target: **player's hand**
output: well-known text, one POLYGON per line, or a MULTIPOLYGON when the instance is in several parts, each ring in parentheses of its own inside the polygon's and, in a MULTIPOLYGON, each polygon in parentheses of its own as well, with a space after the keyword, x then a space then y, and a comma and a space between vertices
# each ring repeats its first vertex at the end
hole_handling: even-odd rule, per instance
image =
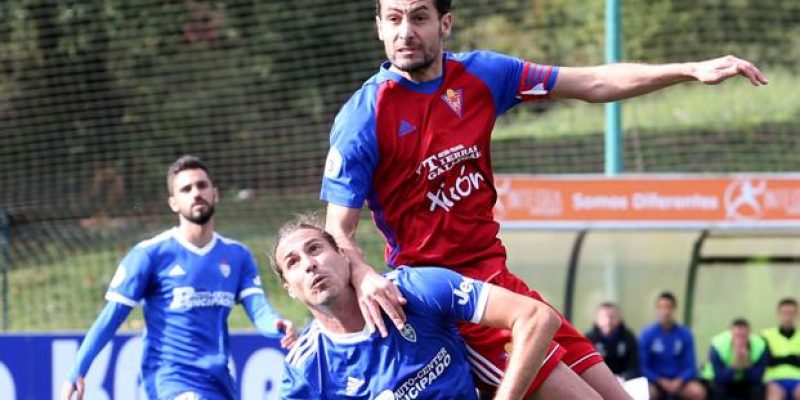
POLYGON ((62 386, 62 388, 60 396, 60 400, 73 400, 73 394, 76 394, 75 399, 82 400, 84 394, 85 386, 83 377, 78 376, 75 385, 70 382, 65 382, 62 386))
POLYGON ((402 329, 406 321, 406 317, 402 307, 407 301, 402 295, 396 285, 381 275, 373 271, 366 274, 358 287, 356 287, 356 291, 359 298, 359 306, 363 316, 370 330, 377 328, 382 337, 388 337, 388 332, 381 314, 381 309, 386 313, 398 329, 402 329))
POLYGON ((291 320, 282 319, 276 321, 276 326, 278 330, 284 333, 284 336, 281 338, 280 343, 281 347, 285 349, 291 349, 296 342, 299 336, 299 332, 291 320))
POLYGON ((746 78, 755 86, 767 85, 768 80, 760 70, 753 63, 733 56, 729 55, 723 57, 695 63, 692 67, 692 71, 691 75, 696 79, 701 82, 712 85, 720 83, 734 76, 740 75, 746 78))

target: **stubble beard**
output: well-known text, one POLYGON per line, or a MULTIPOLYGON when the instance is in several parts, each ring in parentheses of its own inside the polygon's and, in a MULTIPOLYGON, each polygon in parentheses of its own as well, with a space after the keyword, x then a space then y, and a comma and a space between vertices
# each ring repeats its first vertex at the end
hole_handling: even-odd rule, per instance
POLYGON ((188 221, 195 224, 202 226, 206 225, 210 221, 213 216, 215 212, 215 206, 208 204, 204 209, 197 213, 193 213, 191 209, 188 213, 182 213, 182 216, 188 221))

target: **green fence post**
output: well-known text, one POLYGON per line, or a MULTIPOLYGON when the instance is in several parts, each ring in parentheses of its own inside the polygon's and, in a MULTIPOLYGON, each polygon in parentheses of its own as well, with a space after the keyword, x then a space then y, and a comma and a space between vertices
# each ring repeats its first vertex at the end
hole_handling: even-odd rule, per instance
MULTIPOLYGON (((612 102, 605 105, 605 174, 610 177, 623 171, 623 160, 624 144, 622 136, 622 108, 620 102, 612 102)), ((615 63, 621 60, 621 14, 620 9, 622 0, 606 0, 605 9, 606 16, 605 29, 606 42, 605 51, 605 63, 615 63)))
POLYGON ((9 249, 10 245, 10 219, 8 215, 4 210, 0 209, 0 279, 2 280, 0 290, 2 298, 2 331, 8 331, 9 327, 9 302, 8 293, 9 289, 8 276, 11 262, 9 249))

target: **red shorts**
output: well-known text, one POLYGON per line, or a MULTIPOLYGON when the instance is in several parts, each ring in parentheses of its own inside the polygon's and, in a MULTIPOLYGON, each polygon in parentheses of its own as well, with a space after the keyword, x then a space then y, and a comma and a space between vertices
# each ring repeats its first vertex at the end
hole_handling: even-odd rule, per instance
MULTIPOLYGON (((460 333, 467 343, 469 357, 478 388, 483 392, 492 393, 502 378, 506 365, 511 344, 511 330, 486 327, 469 323, 463 323, 458 325, 460 333)), ((560 360, 576 373, 580 375, 590 367, 604 361, 590 341, 581 334, 559 313, 562 323, 548 351, 545 361, 527 392, 527 396, 532 395, 541 385, 557 365, 560 360)), ((525 282, 507 270, 503 271, 489 278, 488 282, 546 303, 538 292, 530 289, 525 282)))

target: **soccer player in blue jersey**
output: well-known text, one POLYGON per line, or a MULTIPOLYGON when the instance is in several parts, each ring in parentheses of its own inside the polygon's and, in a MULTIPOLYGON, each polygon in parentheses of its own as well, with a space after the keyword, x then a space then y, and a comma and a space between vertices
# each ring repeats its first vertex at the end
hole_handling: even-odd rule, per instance
POLYGON ((87 334, 78 352, 76 361, 68 376, 61 393, 61 400, 69 400, 75 392, 80 400, 83 395, 83 378, 96 355, 111 338, 133 308, 142 301, 146 328, 142 366, 142 376, 149 399, 224 400, 239 398, 228 368, 229 352, 227 318, 235 303, 241 303, 259 332, 268 336, 280 336, 283 330, 282 346, 289 348, 296 341, 297 333, 291 322, 281 318, 271 307, 261 286, 261 280, 252 254, 243 244, 215 233, 213 215, 219 196, 208 167, 197 157, 183 156, 170 166, 167 176, 170 209, 178 215, 179 225, 135 246, 120 263, 105 296, 108 302, 87 334))
MULTIPOLYGON (((489 363, 480 364, 485 376, 501 376, 495 383, 499 386, 496 399, 523 399, 536 374, 557 351, 551 339, 561 323, 558 314, 545 304, 493 285, 474 280, 443 268, 398 268, 386 275, 407 299, 405 311, 408 320, 400 330, 391 325, 386 338, 368 327, 358 307, 358 299, 350 281, 350 263, 332 236, 311 219, 302 218, 287 224, 281 229, 272 252, 273 267, 290 296, 304 303, 315 317, 287 356, 281 399, 477 399, 476 389, 471 376, 469 359, 479 359, 465 345, 457 331, 456 320, 463 320, 510 330, 513 348, 508 349, 509 362, 504 375, 489 363)), ((538 399, 600 399, 599 395, 563 363, 558 363, 533 396, 538 399)))

